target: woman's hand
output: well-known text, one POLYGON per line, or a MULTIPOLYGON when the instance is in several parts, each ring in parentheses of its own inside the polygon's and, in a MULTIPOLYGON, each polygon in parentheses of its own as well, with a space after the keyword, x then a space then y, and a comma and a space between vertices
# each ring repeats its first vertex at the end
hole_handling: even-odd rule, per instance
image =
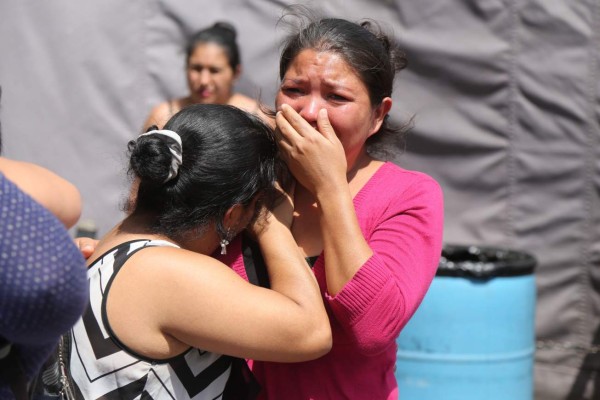
POLYGON ((347 184, 346 172, 347 164, 343 146, 334 131, 328 118, 326 109, 320 109, 317 120, 317 129, 313 128, 310 123, 305 120, 289 105, 283 104, 276 117, 278 142, 283 157, 295 178, 306 188, 315 195, 321 190, 334 188, 339 184, 347 184))
POLYGON ((289 229, 291 229, 293 219, 294 203, 295 181, 292 180, 290 187, 286 190, 277 183, 277 187, 281 194, 279 199, 277 200, 277 204, 271 212, 272 216, 289 229))
POLYGON ((280 193, 275 206, 272 210, 268 211, 265 219, 260 218, 252 223, 248 228, 249 233, 254 239, 258 240, 262 234, 268 230, 270 226, 277 223, 284 226, 289 230, 291 227, 293 219, 294 203, 293 199, 295 188, 295 181, 292 180, 290 187, 286 190, 277 183, 276 186, 280 193))
POLYGON ((79 249, 85 259, 88 259, 93 253, 98 244, 99 240, 94 239, 86 237, 79 237, 74 239, 75 244, 79 249))

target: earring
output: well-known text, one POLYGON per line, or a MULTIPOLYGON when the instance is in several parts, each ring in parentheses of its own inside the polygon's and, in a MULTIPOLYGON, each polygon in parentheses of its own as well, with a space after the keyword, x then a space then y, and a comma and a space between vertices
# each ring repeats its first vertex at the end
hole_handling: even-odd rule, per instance
POLYGON ((220 242, 221 250, 220 254, 224 255, 227 254, 227 245, 229 245, 232 238, 231 232, 231 228, 227 228, 226 232, 222 237, 220 242))
POLYGON ((225 238, 220 241, 221 250, 220 254, 222 255, 226 255, 227 253, 227 249, 226 247, 229 243, 229 241, 225 238))

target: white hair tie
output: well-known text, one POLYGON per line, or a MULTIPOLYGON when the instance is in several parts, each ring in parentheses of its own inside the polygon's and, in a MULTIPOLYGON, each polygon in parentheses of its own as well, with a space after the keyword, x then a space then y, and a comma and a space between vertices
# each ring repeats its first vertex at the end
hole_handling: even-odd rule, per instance
POLYGON ((167 177, 163 183, 165 183, 169 181, 178 175, 179 166, 182 164, 182 143, 181 138, 176 132, 169 130, 153 130, 145 133, 140 134, 138 138, 140 137, 154 134, 166 136, 172 139, 175 143, 172 142, 168 144, 169 149, 171 154, 171 163, 168 177, 167 177))

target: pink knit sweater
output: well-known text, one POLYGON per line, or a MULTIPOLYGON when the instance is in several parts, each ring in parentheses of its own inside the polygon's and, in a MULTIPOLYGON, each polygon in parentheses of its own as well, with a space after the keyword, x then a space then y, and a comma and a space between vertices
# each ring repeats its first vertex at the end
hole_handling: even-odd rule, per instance
MULTIPOLYGON (((433 179, 422 173, 405 170, 389 162, 384 164, 355 197, 354 204, 361 229, 374 254, 336 296, 330 296, 326 291, 323 255, 314 263, 314 271, 322 291, 333 331, 333 347, 330 353, 314 361, 287 364, 255 361, 252 368, 263 388, 263 399, 292 400, 326 399, 387 400, 398 399, 398 389, 394 374, 396 355, 396 339, 400 331, 414 313, 424 296, 436 272, 441 252, 443 224, 443 200, 441 188, 433 179)), ((226 261, 243 277, 247 279, 240 250, 240 240, 235 240, 226 261)))

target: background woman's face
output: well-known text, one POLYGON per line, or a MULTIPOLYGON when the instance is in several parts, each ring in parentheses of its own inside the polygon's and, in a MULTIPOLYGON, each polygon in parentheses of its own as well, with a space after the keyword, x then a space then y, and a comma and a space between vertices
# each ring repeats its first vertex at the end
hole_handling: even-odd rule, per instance
POLYGON ((204 43, 197 46, 189 58, 187 66, 187 80, 193 102, 198 103, 205 103, 227 104, 232 92, 232 88, 236 77, 225 52, 219 45, 212 43, 204 43))
POLYGON ((339 54, 331 52, 320 52, 310 49, 305 49, 298 54, 288 67, 276 97, 276 105, 278 110, 283 103, 290 105, 304 118, 316 128, 317 113, 322 108, 326 108, 331 124, 344 147, 349 167, 353 165, 355 160, 364 148, 367 138, 377 131, 378 127, 370 100, 367 88, 358 75, 339 54))

